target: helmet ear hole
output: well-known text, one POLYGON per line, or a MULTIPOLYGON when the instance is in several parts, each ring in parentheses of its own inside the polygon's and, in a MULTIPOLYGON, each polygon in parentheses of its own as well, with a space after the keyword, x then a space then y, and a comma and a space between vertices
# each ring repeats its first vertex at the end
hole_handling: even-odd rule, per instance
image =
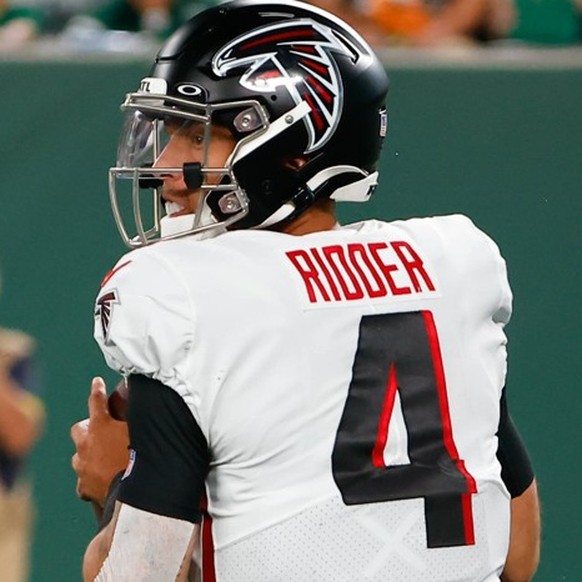
POLYGON ((298 157, 286 158, 283 159, 283 166, 292 170, 298 170, 305 166, 308 160, 305 156, 296 156, 298 157))

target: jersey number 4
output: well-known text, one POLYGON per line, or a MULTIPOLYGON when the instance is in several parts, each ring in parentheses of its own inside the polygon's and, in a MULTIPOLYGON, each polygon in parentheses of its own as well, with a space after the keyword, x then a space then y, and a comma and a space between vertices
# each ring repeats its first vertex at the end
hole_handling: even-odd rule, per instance
POLYGON ((474 536, 471 497, 476 491, 475 480, 468 472, 459 456, 453 438, 445 380, 437 332, 431 311, 363 316, 361 321, 358 345, 354 361, 352 379, 339 426, 332 456, 333 476, 345 503, 351 505, 424 497, 427 544, 429 548, 457 546, 474 544, 474 536), (386 466, 383 455, 386 444, 397 391, 400 397, 402 415, 407 430, 409 463, 386 466))

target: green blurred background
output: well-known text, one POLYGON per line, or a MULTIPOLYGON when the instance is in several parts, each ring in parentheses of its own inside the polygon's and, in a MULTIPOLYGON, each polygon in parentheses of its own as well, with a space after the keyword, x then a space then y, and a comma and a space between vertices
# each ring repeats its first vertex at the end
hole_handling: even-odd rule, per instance
MULTIPOLYGON (((510 339, 509 396, 514 416, 531 450, 540 485, 544 524, 542 562, 536 581, 582 581, 582 514, 579 498, 582 399, 578 392, 577 368, 582 349, 582 246, 579 223, 582 218, 582 59, 502 58, 409 61, 388 55, 387 66, 391 76, 390 131, 382 162, 381 188, 369 205, 346 205, 340 209, 343 222, 373 216, 385 219, 463 211, 498 241, 507 260, 515 296, 514 317, 507 330, 510 339)), ((38 508, 33 554, 33 582, 79 581, 81 556, 95 528, 90 508, 75 498, 75 479, 69 464, 73 449, 69 436, 69 425, 85 416, 90 378, 97 373, 114 383, 92 338, 92 305, 100 280, 124 250, 111 217, 107 192, 107 168, 113 163, 121 122, 120 101, 148 71, 147 60, 120 58, 103 59, 86 56, 81 60, 16 58, 0 60, 0 266, 5 284, 0 302, 0 323, 25 330, 39 338, 49 424, 30 462, 38 508)))

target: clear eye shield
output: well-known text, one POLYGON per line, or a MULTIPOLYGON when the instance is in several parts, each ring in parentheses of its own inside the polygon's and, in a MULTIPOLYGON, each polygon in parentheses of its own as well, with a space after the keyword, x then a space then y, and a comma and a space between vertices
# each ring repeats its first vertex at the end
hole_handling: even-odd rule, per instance
POLYGON ((130 247, 139 247, 161 239, 175 238, 190 233, 203 233, 207 237, 221 232, 248 213, 248 199, 238 185, 232 169, 240 149, 248 137, 261 133, 269 124, 261 107, 255 102, 214 105, 199 104, 183 99, 153 94, 135 93, 128 95, 122 107, 126 115, 117 153, 117 165, 109 170, 109 190, 114 217, 123 240, 130 247), (221 213, 228 217, 218 222, 207 203, 210 193, 217 198, 221 213), (238 140, 234 143, 233 132, 238 140))

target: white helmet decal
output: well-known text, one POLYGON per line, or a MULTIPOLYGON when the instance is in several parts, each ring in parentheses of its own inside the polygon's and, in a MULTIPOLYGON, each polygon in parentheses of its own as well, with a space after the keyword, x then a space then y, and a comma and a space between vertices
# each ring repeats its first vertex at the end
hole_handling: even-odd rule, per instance
POLYGON ((296 104, 307 102, 311 111, 304 119, 309 138, 307 153, 317 150, 326 143, 333 134, 340 119, 343 103, 343 89, 339 72, 331 51, 353 57, 352 53, 340 42, 331 29, 310 19, 297 19, 291 22, 285 22, 257 28, 231 41, 216 53, 212 61, 213 72, 223 78, 230 70, 247 67, 239 82, 244 88, 260 92, 271 92, 280 86, 285 86, 296 104), (292 72, 298 68, 302 70, 301 76, 292 72))

